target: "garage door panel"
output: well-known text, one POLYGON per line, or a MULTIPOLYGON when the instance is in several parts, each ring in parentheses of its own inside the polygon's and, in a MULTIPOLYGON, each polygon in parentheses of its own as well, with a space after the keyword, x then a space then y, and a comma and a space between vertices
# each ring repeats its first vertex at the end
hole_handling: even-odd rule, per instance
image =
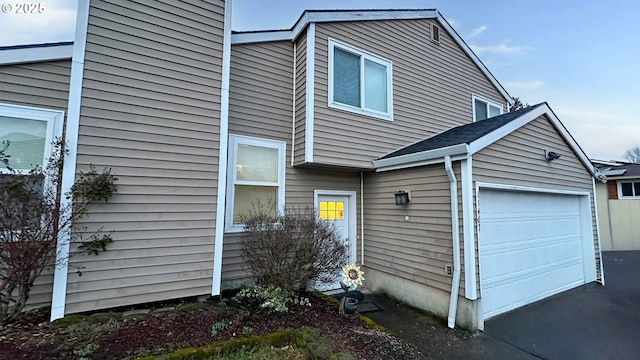
POLYGON ((584 274, 579 197, 540 193, 487 190, 481 190, 479 200, 479 244, 481 279, 481 294, 485 318, 519 307, 584 283, 584 274))

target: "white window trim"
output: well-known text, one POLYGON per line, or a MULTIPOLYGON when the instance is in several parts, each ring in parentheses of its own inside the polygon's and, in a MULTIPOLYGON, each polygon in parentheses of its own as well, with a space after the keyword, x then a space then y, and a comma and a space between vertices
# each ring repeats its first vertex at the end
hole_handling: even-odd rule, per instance
MULTIPOLYGON (((54 150, 53 142, 55 138, 62 136, 62 128, 64 120, 64 111, 56 110, 52 110, 32 107, 7 104, 0 104, 0 116, 10 117, 30 120, 43 121, 47 123, 45 145, 42 166, 46 168, 47 162, 54 150)), ((11 173, 5 168, 0 166, 0 173, 11 173)), ((30 170, 17 170, 16 168, 15 173, 28 173, 30 170)))
POLYGON ((328 106, 334 108, 386 120, 393 121, 393 75, 392 62, 364 51, 329 38, 328 43, 328 106), (361 82, 360 101, 361 106, 357 107, 341 103, 334 101, 334 86, 333 82, 334 74, 334 47, 360 56, 361 60, 360 75, 361 82), (365 59, 387 67, 387 112, 382 112, 370 109, 364 108, 364 61, 365 59))
MULTIPOLYGON (((640 194, 636 194, 635 196, 623 196, 622 193, 622 183, 640 183, 640 179, 630 179, 628 180, 617 180, 618 199, 623 200, 640 200, 640 194)), ((633 189, 633 184, 632 187, 633 189)))
MULTIPOLYGON (((237 153, 238 145, 243 144, 262 147, 274 148, 278 150, 278 180, 277 207, 279 212, 284 211, 285 195, 285 186, 286 164, 285 160, 286 154, 286 142, 239 135, 229 135, 229 143, 227 177, 228 181, 227 192, 225 228, 225 232, 230 233, 242 232, 245 228, 243 224, 234 224, 233 221, 236 178, 236 173, 235 169, 237 162, 237 153)), ((258 182, 251 182, 252 186, 258 182)), ((272 183, 264 183, 267 185, 272 185, 272 183)))
POLYGON ((473 122, 476 122, 476 105, 475 107, 476 100, 482 101, 482 102, 486 103, 487 110, 487 114, 489 114, 489 105, 494 106, 500 109, 500 115, 504 114, 504 109, 503 105, 487 99, 483 97, 475 95, 472 94, 472 110, 473 122))

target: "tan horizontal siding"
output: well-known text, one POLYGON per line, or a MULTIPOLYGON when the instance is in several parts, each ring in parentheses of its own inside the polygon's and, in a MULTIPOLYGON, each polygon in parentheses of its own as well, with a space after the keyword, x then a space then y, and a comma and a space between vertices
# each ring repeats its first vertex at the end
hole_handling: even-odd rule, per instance
POLYGON ((72 264, 84 267, 82 277, 70 273, 67 301, 67 313, 211 293, 212 281, 220 127, 220 96, 221 90, 224 1, 159 1, 153 2, 100 0, 91 2, 86 51, 78 151, 78 170, 86 170, 90 163, 99 168, 110 167, 118 179, 118 191, 108 203, 94 206, 90 215, 80 223, 91 230, 104 225, 105 230, 113 230, 114 243, 100 256, 84 256, 72 264))
POLYGON ((416 20, 366 21, 316 24, 315 105, 314 161, 323 164, 340 164, 364 168, 372 168, 371 160, 413 142, 429 137, 453 127, 472 122, 472 94, 479 95, 506 106, 506 101, 489 80, 446 32, 441 32, 440 44, 431 43, 429 35, 431 20, 416 20), (390 61, 393 67, 393 121, 378 119, 328 107, 328 38, 334 39, 390 61))
MULTIPOLYGON (((313 207, 314 189, 359 191, 360 181, 359 173, 314 170, 291 167, 292 114, 293 46, 289 41, 256 44, 232 45, 232 55, 230 85, 229 130, 230 134, 249 136, 286 142, 286 162, 285 196, 287 205, 297 205, 303 207, 313 207)), ((247 277, 240 253, 240 233, 227 233, 224 239, 223 266, 222 278, 230 287, 247 277)))
MULTIPOLYGON (((61 61, 45 62, 0 66, 0 103, 6 104, 27 106, 53 110, 59 110, 67 112, 69 84, 71 67, 70 59, 61 61)), ((36 308, 51 305, 51 300, 53 277, 51 269, 46 271, 38 278, 30 293, 28 308, 36 308)))
POLYGON ((296 77, 295 100, 295 130, 294 134, 295 138, 294 164, 301 164, 305 162, 305 149, 306 111, 306 80, 307 42, 307 36, 304 32, 297 41, 296 58, 296 77))
MULTIPOLYGON (((522 186, 539 188, 586 192, 590 194, 593 219, 595 219, 595 195, 593 191, 592 175, 546 117, 541 116, 519 129, 494 143, 473 156, 473 181, 522 186), (562 155, 559 159, 552 162, 545 161, 545 151, 552 151, 562 155)), ((600 278, 601 260, 599 256, 597 227, 594 220, 593 231, 595 244, 598 278, 600 278)), ((474 193, 474 209, 477 209, 477 200, 474 193)))
MULTIPOLYGON (((451 211, 450 184, 442 163, 425 167, 369 174, 365 178, 364 208, 365 230, 365 266, 370 268, 411 281, 449 292, 451 288, 451 277, 444 274, 445 265, 453 263, 453 252, 451 228, 451 211), (409 191, 411 195, 410 204, 405 207, 395 205, 394 195, 398 190, 409 191)), ((457 179, 460 179, 460 167, 458 162, 454 167, 457 179)), ((465 283, 461 280, 461 289, 465 283)))

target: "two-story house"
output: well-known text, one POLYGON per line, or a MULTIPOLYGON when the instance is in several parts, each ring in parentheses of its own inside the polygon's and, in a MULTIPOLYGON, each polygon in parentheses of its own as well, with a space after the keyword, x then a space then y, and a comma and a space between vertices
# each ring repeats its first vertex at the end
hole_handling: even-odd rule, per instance
MULTIPOLYGON (((546 103, 508 113, 511 97, 437 10, 305 11, 290 30, 232 33, 230 21, 231 0, 138 3, 95 0, 79 3, 75 42, 0 49, 0 140, 12 134, 2 129, 12 126, 48 142, 63 133, 71 150, 64 168, 66 190, 77 173, 91 165, 111 167, 119 179, 119 191, 108 204, 96 206, 82 226, 113 229, 114 243, 101 256, 74 258, 72 265, 84 267, 81 278, 64 266, 42 278, 32 297, 32 306, 52 304, 52 319, 76 312, 203 294, 215 294, 248 280, 239 252, 241 216, 255 200, 275 203, 274 212, 288 204, 315 207, 321 220, 334 221, 348 245, 350 260, 365 267, 367 287, 428 310, 472 328, 482 328, 484 319, 587 282, 603 280, 595 214, 593 166, 546 103)), ((38 150, 45 159, 48 152, 46 145, 38 150)))

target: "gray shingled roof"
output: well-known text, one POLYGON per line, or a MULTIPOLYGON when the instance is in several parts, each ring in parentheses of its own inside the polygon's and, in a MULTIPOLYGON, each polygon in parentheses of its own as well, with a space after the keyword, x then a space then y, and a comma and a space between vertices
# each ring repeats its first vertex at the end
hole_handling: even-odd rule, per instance
MULTIPOLYGON (((633 176, 640 177, 640 164, 623 164, 625 165, 613 166, 609 169, 612 170, 627 170, 621 175, 617 175, 620 176, 625 176, 623 177, 633 176)), ((615 177, 615 175, 606 175, 611 177, 615 177)))
POLYGON ((395 151, 380 158, 385 159, 431 150, 462 144, 469 144, 478 139, 494 131, 527 113, 543 104, 541 103, 516 111, 511 112, 482 121, 456 127, 434 136, 395 151))

